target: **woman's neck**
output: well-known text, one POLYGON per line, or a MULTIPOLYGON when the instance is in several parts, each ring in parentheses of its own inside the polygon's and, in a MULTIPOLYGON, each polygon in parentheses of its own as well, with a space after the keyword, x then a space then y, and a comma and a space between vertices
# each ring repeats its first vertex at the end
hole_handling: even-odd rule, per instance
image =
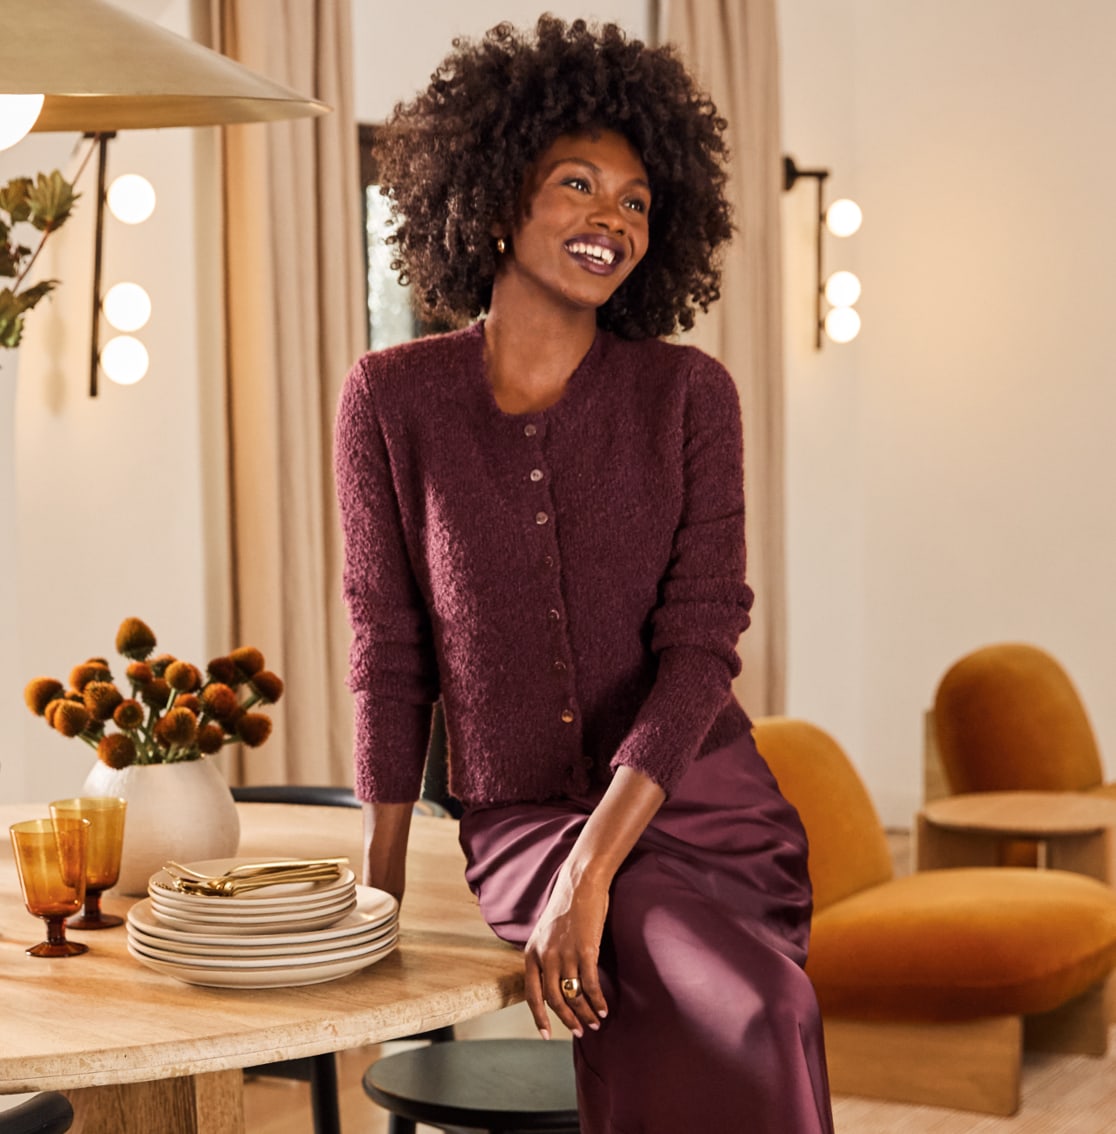
POLYGON ((570 377, 592 346, 597 330, 595 310, 540 311, 536 306, 512 312, 506 304, 496 303, 495 298, 485 322, 485 367, 496 402, 507 413, 535 412, 547 408, 560 400, 570 377))

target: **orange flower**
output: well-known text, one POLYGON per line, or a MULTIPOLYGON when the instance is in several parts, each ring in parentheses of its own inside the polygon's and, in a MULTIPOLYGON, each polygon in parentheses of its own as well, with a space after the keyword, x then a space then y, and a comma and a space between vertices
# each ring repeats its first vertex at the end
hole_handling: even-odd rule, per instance
POLYGON ((223 683, 212 682, 201 691, 200 698, 206 712, 220 722, 225 723, 231 721, 239 710, 239 704, 234 690, 223 683))
POLYGON ((85 686, 83 693, 83 702, 95 720, 103 722, 112 717, 116 709, 125 699, 112 682, 92 681, 85 686))
POLYGON ((156 709, 161 709, 165 707, 170 696, 170 688, 167 682, 161 677, 156 677, 138 690, 143 702, 156 709))
POLYGON ((270 670, 261 670, 252 677, 250 683, 251 687, 261 700, 271 703, 278 702, 284 690, 283 680, 270 670))
POLYGON ((247 712, 242 714, 236 724, 236 732, 240 739, 249 747, 256 747, 264 743, 269 737, 272 726, 271 720, 263 714, 247 712))
POLYGON ((70 675, 70 685, 79 693, 83 691, 85 686, 92 681, 111 682, 112 676, 108 667, 95 662, 87 662, 73 668, 70 675))
POLYGON ((98 756, 100 760, 111 768, 119 769, 129 766, 135 762, 137 754, 134 743, 128 735, 118 733, 104 736, 98 744, 98 756))
POLYGON ((175 661, 167 666, 164 676, 171 688, 179 692, 191 692, 197 689, 202 683, 202 676, 199 670, 187 661, 175 661))
POLYGON ((155 658, 151 659, 149 663, 153 672, 156 677, 164 677, 166 669, 177 660, 175 656, 170 654, 162 654, 155 658))
POLYGON ((178 747, 185 748, 193 744, 197 735, 197 717, 188 709, 175 707, 171 709, 156 723, 153 731, 157 741, 166 748, 178 747))
POLYGON ((121 701, 113 713, 113 721, 120 728, 126 730, 133 730, 138 728, 142 725, 144 718, 144 709, 138 701, 129 698, 121 701))
POLYGON ((250 678, 264 668, 265 663, 263 654, 254 647, 240 647, 230 652, 229 656, 235 664, 243 678, 250 678))
POLYGON ((24 693, 25 702, 30 710, 36 715, 43 716, 49 704, 64 695, 64 686, 55 679, 43 677, 31 680, 25 688, 24 693))
POLYGON ((266 669, 262 652, 247 645, 211 659, 205 672, 167 652, 153 657, 157 639, 148 625, 137 618, 120 623, 115 646, 126 659, 126 682, 115 683, 106 657, 90 657, 71 671, 69 686, 49 677, 39 677, 26 684, 23 697, 30 710, 63 736, 78 737, 97 749, 99 758, 112 767, 193 760, 219 752, 224 745, 236 739, 253 748, 266 742, 273 727, 265 713, 251 711, 258 703, 275 704, 284 694, 284 683, 276 673, 266 669))
POLYGON ((224 731, 220 725, 212 722, 207 722, 199 728, 197 736, 197 745, 200 752, 207 755, 216 754, 224 744, 225 736, 224 731))
POLYGON ((135 617, 124 619, 117 632, 115 644, 118 653, 133 660, 142 660, 148 657, 156 645, 156 640, 152 630, 141 620, 135 617))
POLYGON ((220 683, 233 687, 241 683, 240 674, 236 664, 231 657, 224 655, 213 659, 208 663, 207 670, 211 678, 220 683))
POLYGON ((65 736, 72 737, 80 735, 90 723, 90 714, 83 704, 66 699, 58 702, 58 707, 53 713, 51 722, 54 728, 65 736))

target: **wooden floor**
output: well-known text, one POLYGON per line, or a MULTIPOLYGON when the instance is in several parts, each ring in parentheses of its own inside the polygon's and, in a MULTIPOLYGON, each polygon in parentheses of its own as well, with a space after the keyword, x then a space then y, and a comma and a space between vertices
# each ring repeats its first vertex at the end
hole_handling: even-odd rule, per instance
MULTIPOLYGON (((917 1107, 852 1098, 835 1098, 834 1113, 837 1134, 1112 1134, 1116 1129, 1116 1027, 1110 1032, 1109 1053, 1105 1059, 1059 1055, 1027 1055, 1024 1066, 1022 1111, 1013 1118, 995 1118, 931 1107, 917 1107)), ((247 1134, 312 1134, 307 1084, 259 1079, 247 1083, 245 1096, 247 1134)), ((387 1134, 387 1116, 364 1095, 360 1082, 365 1068, 381 1054, 382 1048, 370 1047, 342 1053, 338 1060, 343 1134, 387 1134)), ((516 1035, 533 1038, 534 1032, 526 1006, 518 1005, 458 1028, 462 1038, 490 1035, 516 1035)), ((906 873, 910 866, 909 840, 904 832, 889 832, 897 873, 906 873)), ((676 1134, 711 1134, 715 1132, 680 1131, 676 1134)), ((420 1126, 421 1134, 434 1134, 430 1127, 420 1126)), ((400 1051, 398 1043, 387 1048, 400 1051)))

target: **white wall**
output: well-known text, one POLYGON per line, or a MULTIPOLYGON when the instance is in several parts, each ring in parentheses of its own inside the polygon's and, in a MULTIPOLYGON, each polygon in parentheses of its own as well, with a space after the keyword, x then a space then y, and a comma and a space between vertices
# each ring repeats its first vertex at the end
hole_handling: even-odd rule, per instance
MULTIPOLYGON (((1116 407, 1105 333, 1116 302, 1108 186, 1116 181, 1116 153, 1105 143, 1116 112, 1116 71, 1106 61, 1116 37, 1116 7, 1103 0, 1055 5, 1033 0, 780 0, 785 148, 803 164, 832 168, 830 194, 855 196, 865 208, 865 229, 849 242, 828 241, 828 264, 856 268, 865 282, 863 336, 852 346, 811 349, 812 185, 785 196, 790 632, 789 709, 832 730, 856 758, 888 823, 907 823, 920 794, 921 717, 941 673, 961 652, 986 641, 1021 637, 1045 645, 1065 661, 1090 708, 1112 777, 1116 777, 1116 702, 1109 693, 1114 657, 1116 534, 1106 512, 1113 476, 1105 445, 1116 407)), ((150 620, 166 646, 194 659, 209 656, 205 619, 220 578, 204 579, 204 549, 214 530, 203 501, 212 421, 204 411, 212 321, 202 312, 212 233, 199 218, 196 184, 206 184, 207 132, 168 131, 124 134, 113 145, 112 168, 145 171, 160 188, 160 209, 144 229, 109 228, 106 267, 149 283, 155 302, 151 376, 131 391, 107 386, 96 403, 86 399, 91 196, 55 245, 62 291, 30 316, 27 350, 0 353, 0 386, 11 382, 19 358, 18 400, 0 396, 0 798, 41 798, 76 786, 92 754, 49 733, 21 704, 24 680, 108 649, 119 618, 132 612, 150 620)), ((373 122, 423 84, 455 33, 476 35, 501 18, 530 24, 541 4, 426 0, 401 5, 354 0, 359 116, 373 122)), ((0 156, 0 180, 68 162, 74 137, 36 136, 0 156)), ((595 14, 647 35, 645 0, 598 0, 595 14)), ((186 32, 189 0, 148 0, 168 27, 186 32)), ((546 5, 566 18, 582 14, 579 4, 546 5)))
MULTIPOLYGON (((154 628, 161 647, 203 665, 210 655, 206 621, 205 550, 210 535, 202 507, 205 478, 199 373, 210 327, 199 324, 198 225, 195 177, 213 136, 208 130, 126 131, 110 144, 109 177, 128 171, 144 174, 155 186, 159 203, 151 220, 138 227, 106 218, 103 287, 132 278, 148 290, 155 310, 141 335, 151 355, 151 372, 137 387, 121 388, 101 377, 99 398, 88 397, 95 158, 76 186, 83 196, 73 217, 50 241, 36 268, 37 278, 58 277, 61 287, 29 315, 20 351, 0 351, 0 383, 11 384, 18 373, 10 421, 1 421, 0 523, 7 554, 0 554, 0 732, 6 740, 0 755, 0 801, 52 798, 78 789, 95 755, 85 744, 56 735, 24 708, 21 689, 30 677, 49 674, 65 681, 72 666, 94 654, 114 658, 114 632, 124 616, 139 615, 154 628)), ((34 135, 0 155, 0 181, 59 167, 72 179, 88 143, 75 135, 34 135)), ((189 31, 189 4, 154 4, 136 6, 181 35, 189 31)))
POLYGON ((355 97, 358 119, 371 124, 385 119, 396 102, 407 99, 426 85, 434 69, 448 52, 455 36, 479 37, 492 26, 505 21, 521 27, 530 27, 544 10, 568 21, 577 18, 614 21, 639 38, 648 37, 649 0, 548 0, 468 0, 408 0, 402 3, 385 3, 380 0, 353 0, 355 63, 355 97))
MULTIPOLYGON (((1116 156, 1106 137, 1116 116, 1116 7, 1103 0, 1054 5, 1036 0, 845 0, 780 0, 786 148, 804 163, 831 167, 831 195, 855 195, 865 210, 865 227, 848 242, 828 241, 831 267, 847 258, 864 280, 863 333, 854 345, 809 353, 802 318, 788 320, 791 583, 791 710, 834 730, 858 759, 888 822, 906 822, 918 801, 922 715, 945 668, 962 652, 994 640, 1030 640, 1054 652, 1071 672, 1091 712, 1111 776, 1116 774, 1116 702, 1111 695, 1116 623, 1116 530, 1107 512, 1114 479, 1109 434, 1116 408, 1108 330, 1116 300, 1111 194, 1116 156)), ((805 226, 787 226, 788 255, 801 262, 805 226)), ((787 288, 809 296, 809 268, 799 261, 787 288)))

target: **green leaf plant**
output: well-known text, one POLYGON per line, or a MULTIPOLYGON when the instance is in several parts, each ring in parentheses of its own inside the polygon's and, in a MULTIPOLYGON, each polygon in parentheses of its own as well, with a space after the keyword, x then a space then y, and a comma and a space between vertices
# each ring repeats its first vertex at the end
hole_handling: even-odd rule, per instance
POLYGON ((21 177, 10 180, 0 191, 0 276, 15 280, 12 286, 0 288, 0 347, 14 349, 20 345, 26 313, 57 286, 60 281, 51 279, 27 284, 28 275, 50 234, 62 226, 69 217, 80 195, 74 193, 73 185, 56 170, 49 174, 39 173, 35 179, 21 177), (23 243, 18 231, 26 225, 42 234, 34 249, 23 243))

